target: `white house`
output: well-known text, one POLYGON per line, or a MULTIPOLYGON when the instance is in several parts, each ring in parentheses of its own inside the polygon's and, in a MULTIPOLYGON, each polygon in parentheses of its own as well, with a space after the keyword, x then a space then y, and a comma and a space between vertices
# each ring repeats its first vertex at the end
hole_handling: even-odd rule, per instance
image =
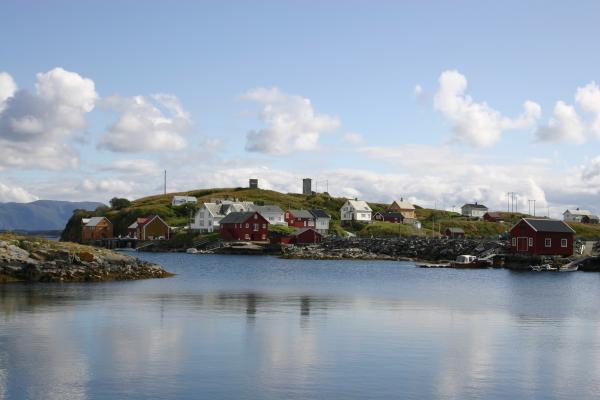
POLYGON ((369 206, 366 201, 354 199, 355 200, 347 200, 344 204, 340 210, 341 216, 341 221, 354 221, 371 222, 372 210, 369 206))
POLYGON ((590 211, 577 208, 573 210, 569 209, 567 209, 563 214, 563 218, 565 222, 582 222, 582 219, 587 216, 589 219, 589 217, 593 217, 595 215, 590 211))
POLYGON ((485 206, 476 202, 474 204, 468 203, 462 206, 461 209, 461 214, 468 217, 475 218, 483 218, 484 215, 488 210, 489 209, 485 206))
POLYGON ((315 220, 315 230, 322 234, 326 234, 329 232, 329 228, 331 217, 328 213, 321 209, 310 209, 309 211, 313 216, 315 220))
POLYGON ((287 222, 285 220, 285 214, 283 210, 279 206, 275 205, 263 205, 265 206, 252 205, 250 211, 256 211, 272 225, 287 225, 287 222))
POLYGON ((180 206, 189 203, 197 204, 197 198, 192 196, 173 196, 172 201, 172 206, 180 206))
POLYGON ((217 200, 213 202, 204 203, 202 207, 197 211, 194 217, 194 221, 192 225, 192 229, 207 232, 219 231, 220 222, 225 216, 232 212, 244 212, 251 211, 252 202, 238 202, 227 200, 217 200))

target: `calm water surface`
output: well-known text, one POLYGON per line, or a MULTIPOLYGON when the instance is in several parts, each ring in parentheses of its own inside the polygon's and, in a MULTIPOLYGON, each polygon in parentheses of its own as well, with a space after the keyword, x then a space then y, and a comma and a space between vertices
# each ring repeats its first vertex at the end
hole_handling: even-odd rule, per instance
POLYGON ((433 399, 598 398, 600 391, 600 273, 517 273, 504 270, 431 270, 415 268, 411 263, 383 262, 294 261, 263 257, 207 256, 181 254, 139 254, 146 259, 157 262, 179 275, 171 279, 95 284, 0 285, 0 399, 433 399))

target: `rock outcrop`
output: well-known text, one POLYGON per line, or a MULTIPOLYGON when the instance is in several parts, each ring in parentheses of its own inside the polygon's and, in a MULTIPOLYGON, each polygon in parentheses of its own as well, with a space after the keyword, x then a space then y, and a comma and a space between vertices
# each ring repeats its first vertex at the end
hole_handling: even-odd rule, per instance
POLYGON ((119 280, 126 280, 168 277, 172 275, 160 266, 126 255, 102 249, 68 243, 53 242, 35 238, 28 238, 9 235, 0 237, 0 282, 89 282, 119 280))
POLYGON ((317 245, 303 246, 287 246, 282 248, 282 257, 287 258, 321 259, 412 259, 436 261, 443 260, 454 260, 458 255, 467 254, 476 255, 481 257, 491 254, 500 254, 507 251, 507 243, 503 241, 475 239, 461 239, 412 237, 399 237, 397 238, 331 238, 317 245))

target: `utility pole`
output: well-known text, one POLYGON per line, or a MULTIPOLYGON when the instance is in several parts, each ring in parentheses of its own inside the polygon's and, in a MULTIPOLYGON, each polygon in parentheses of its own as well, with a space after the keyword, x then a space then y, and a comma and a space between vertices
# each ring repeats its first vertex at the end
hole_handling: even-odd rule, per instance
POLYGON ((533 214, 535 218, 536 215, 536 201, 537 200, 533 199, 533 214))
POLYGON ((164 173, 164 195, 166 195, 167 191, 166 193, 167 179, 167 171, 165 168, 164 173))

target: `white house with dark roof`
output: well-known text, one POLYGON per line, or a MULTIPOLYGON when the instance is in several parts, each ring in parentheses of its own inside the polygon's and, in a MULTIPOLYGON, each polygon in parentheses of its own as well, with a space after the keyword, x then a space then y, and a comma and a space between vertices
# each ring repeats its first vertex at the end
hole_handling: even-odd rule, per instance
POLYGON ((173 196, 171 205, 175 207, 176 206, 180 206, 188 203, 197 204, 197 198, 192 196, 173 196))
POLYGON ((475 218, 482 218, 489 209, 484 205, 476 203, 467 203, 461 207, 461 214, 468 217, 475 218))
POLYGON ((325 211, 321 209, 309 209, 310 213, 314 216, 315 222, 315 230, 322 234, 326 234, 329 232, 329 228, 331 219, 331 216, 325 211))
POLYGON ((595 217, 595 216, 591 211, 577 208, 575 209, 567 209, 563 214, 563 220, 566 222, 582 222, 585 216, 586 218, 595 217))
POLYGON ((253 204, 252 202, 240 202, 228 200, 214 200, 216 201, 206 203, 197 211, 194 217, 194 221, 192 225, 192 229, 199 230, 205 232, 213 232, 219 230, 220 222, 223 218, 232 212, 245 212, 250 211, 253 204))
POLYGON ((250 211, 256 211, 272 225, 287 225, 287 222, 285 220, 285 214, 283 210, 279 206, 275 205, 265 205, 261 206, 257 205, 252 205, 250 211))
POLYGON ((349 221, 370 222, 372 215, 372 210, 366 201, 356 199, 352 200, 347 200, 341 208, 340 211, 341 221, 349 221))

